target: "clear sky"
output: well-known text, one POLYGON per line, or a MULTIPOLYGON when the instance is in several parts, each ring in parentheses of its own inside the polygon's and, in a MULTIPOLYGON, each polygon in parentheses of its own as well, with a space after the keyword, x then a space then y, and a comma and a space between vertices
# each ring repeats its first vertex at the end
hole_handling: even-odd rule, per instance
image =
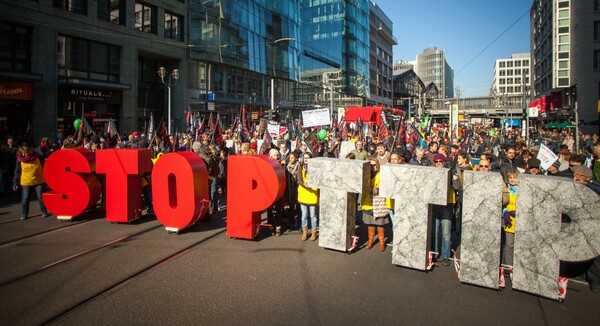
POLYGON ((530 53, 530 28, 529 11, 533 0, 502 0, 498 1, 486 0, 373 0, 393 22, 393 33, 399 44, 393 48, 394 61, 401 60, 411 61, 426 48, 434 46, 445 51, 447 62, 454 68, 455 78, 455 87, 460 87, 463 96, 486 96, 493 81, 493 70, 496 59, 509 58, 513 53, 530 53), (472 62, 473 58, 482 51, 515 22, 512 27, 472 62))

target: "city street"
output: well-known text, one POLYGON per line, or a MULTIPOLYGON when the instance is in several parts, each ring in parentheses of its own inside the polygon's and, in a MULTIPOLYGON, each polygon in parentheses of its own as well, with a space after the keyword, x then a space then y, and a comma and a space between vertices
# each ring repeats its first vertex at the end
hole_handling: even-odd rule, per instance
MULTIPOLYGON (((225 211, 216 212, 210 223, 200 222, 182 234, 168 234, 155 218, 143 218, 131 224, 112 224, 105 221, 101 213, 88 213, 75 222, 59 222, 54 217, 42 219, 36 202, 31 203, 32 219, 19 220, 20 205, 15 194, 0 199, 0 313, 3 325, 28 325, 49 323, 78 325, 85 324, 259 324, 313 325, 326 324, 507 324, 600 324, 600 295, 591 292, 586 284, 570 282, 565 303, 560 303, 509 289, 498 291, 460 284, 452 266, 440 267, 428 273, 398 267, 391 264, 390 248, 383 252, 361 248, 355 253, 349 254, 319 248, 317 242, 302 242, 297 231, 274 237, 264 228, 256 241, 229 239, 225 233, 225 211)), ((361 247, 365 237, 360 227, 361 247)))

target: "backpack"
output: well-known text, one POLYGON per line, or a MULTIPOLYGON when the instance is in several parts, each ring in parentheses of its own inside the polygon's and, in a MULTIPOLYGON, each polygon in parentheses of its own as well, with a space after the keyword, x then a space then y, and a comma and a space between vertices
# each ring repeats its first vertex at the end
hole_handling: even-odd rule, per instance
POLYGON ((202 148, 200 151, 200 155, 203 160, 204 160, 207 170, 209 176, 213 178, 216 178, 219 174, 220 173, 219 162, 218 158, 214 155, 212 154, 208 148, 202 148))

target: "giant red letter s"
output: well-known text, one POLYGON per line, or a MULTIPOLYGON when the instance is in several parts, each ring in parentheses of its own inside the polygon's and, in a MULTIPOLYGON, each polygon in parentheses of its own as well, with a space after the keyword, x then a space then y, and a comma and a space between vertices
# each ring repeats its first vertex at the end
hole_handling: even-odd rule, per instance
POLYGON ((83 148, 77 148, 75 149, 67 149, 58 151, 49 157, 44 166, 44 177, 48 185, 53 190, 42 195, 43 201, 47 208, 60 219, 70 219, 82 213, 86 210, 94 207, 99 199, 101 190, 100 184, 97 178, 93 173, 95 172, 95 157, 93 152, 83 148))
POLYGON ((105 149, 96 152, 97 168, 98 173, 106 174, 106 217, 108 221, 115 222, 129 222, 138 218, 141 216, 141 178, 140 174, 150 172, 152 168, 151 153, 149 149, 105 149))
POLYGON ((194 224, 205 215, 208 209, 209 198, 207 170, 203 160, 196 154, 189 152, 178 152, 164 155, 157 161, 152 173, 152 189, 155 214, 160 222, 170 231, 178 231, 194 224))
POLYGON ((282 196, 286 185, 285 172, 279 163, 275 160, 266 156, 258 155, 235 155, 228 158, 227 193, 227 232, 228 236, 237 238, 252 239, 256 236, 260 223, 260 216, 262 211, 267 208, 282 196))

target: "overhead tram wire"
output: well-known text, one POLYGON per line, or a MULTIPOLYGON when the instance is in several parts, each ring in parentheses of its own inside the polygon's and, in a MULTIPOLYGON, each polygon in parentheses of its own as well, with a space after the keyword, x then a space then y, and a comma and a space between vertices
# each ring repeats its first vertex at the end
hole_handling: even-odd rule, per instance
POLYGON ((507 28, 490 43, 482 50, 476 55, 464 66, 455 74, 455 76, 459 74, 466 68, 482 54, 492 45, 499 39, 515 25, 524 17, 529 13, 530 9, 527 9, 522 15, 507 28))

